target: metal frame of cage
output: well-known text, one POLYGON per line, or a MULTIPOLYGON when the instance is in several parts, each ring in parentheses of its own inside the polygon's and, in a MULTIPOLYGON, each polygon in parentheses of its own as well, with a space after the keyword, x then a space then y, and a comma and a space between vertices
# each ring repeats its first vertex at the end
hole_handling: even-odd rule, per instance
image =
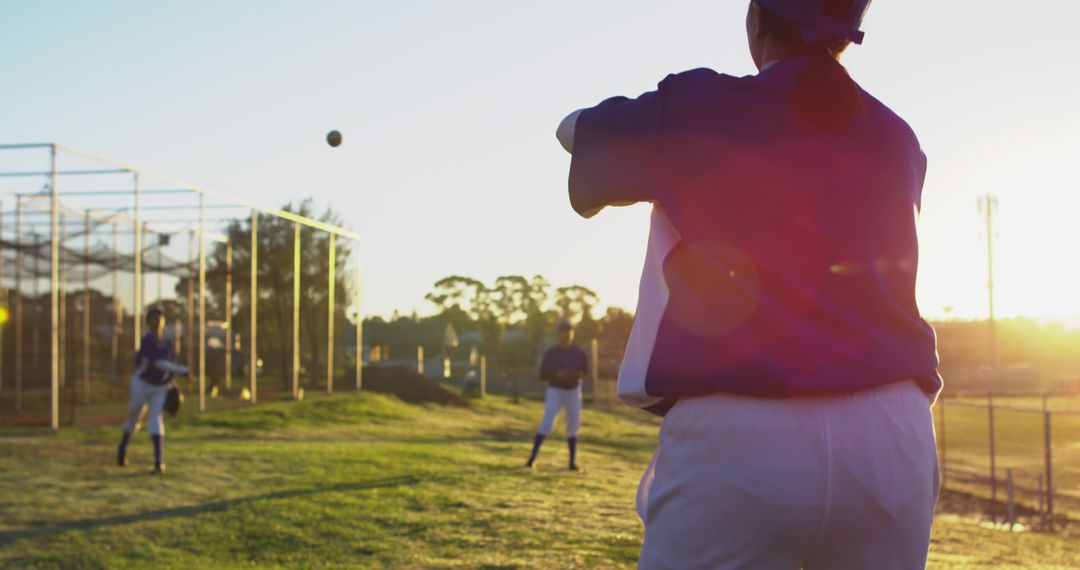
MULTIPOLYGON (((175 222, 197 221, 197 228, 188 228, 189 242, 198 237, 198 330, 199 355, 198 380, 199 412, 206 411, 206 252, 208 240, 226 244, 226 331, 232 328, 232 244, 223 236, 211 235, 206 229, 207 197, 223 202, 225 207, 251 210, 251 243, 249 373, 250 404, 258 401, 258 215, 276 216, 293 224, 292 398, 300 399, 300 323, 301 227, 328 233, 328 318, 326 392, 333 392, 335 291, 338 237, 358 241, 360 236, 349 230, 280 209, 270 208, 242 199, 222 194, 58 143, 29 143, 25 144, 0 144, 0 151, 48 151, 48 171, 0 171, 0 178, 46 178, 48 192, 17 194, 0 190, 0 225, 2 229, 4 203, 14 203, 16 244, 23 236, 25 210, 48 214, 50 280, 50 428, 56 432, 60 426, 59 392, 66 362, 62 348, 66 308, 62 256, 61 242, 66 242, 69 218, 83 223, 83 309, 82 378, 84 398, 89 399, 90 353, 89 249, 92 224, 113 226, 113 302, 117 304, 117 237, 122 230, 134 234, 133 256, 134 326, 135 351, 141 338, 144 293, 143 272, 147 233, 156 229, 143 216, 142 197, 147 194, 185 194, 198 196, 198 219, 180 218, 175 222), (132 196, 134 204, 131 216, 119 211, 74 208, 61 201, 57 183, 62 176, 132 175, 132 189, 109 191, 73 191, 66 194, 132 196), (62 170, 58 164, 65 153, 103 166, 103 168, 62 170), (142 181, 148 177, 176 187, 152 190, 142 188, 142 181)), ((21 411, 23 379, 21 351, 23 328, 21 278, 23 249, 16 246, 15 345, 14 381, 16 411, 21 411)), ((359 316, 361 273, 357 261, 353 304, 356 314, 356 352, 355 389, 362 389, 362 320, 359 316)), ((192 281, 189 277, 186 335, 190 339, 193 315, 192 281)), ((226 384, 231 384, 233 342, 225 342, 226 384)), ((11 304, 7 288, 0 286, 0 305, 6 310, 11 304)), ((112 356, 116 360, 118 335, 112 332, 112 356)), ((122 319, 122 307, 116 306, 117 319, 122 319)), ((0 254, 0 276, 3 271, 4 256, 0 254)), ((3 346, 0 342, 0 363, 3 358, 3 346)), ((0 388, 4 383, 0 367, 0 388)), ((5 327, 0 324, 0 340, 5 327)), ((189 362, 194 351, 188 349, 189 362)))

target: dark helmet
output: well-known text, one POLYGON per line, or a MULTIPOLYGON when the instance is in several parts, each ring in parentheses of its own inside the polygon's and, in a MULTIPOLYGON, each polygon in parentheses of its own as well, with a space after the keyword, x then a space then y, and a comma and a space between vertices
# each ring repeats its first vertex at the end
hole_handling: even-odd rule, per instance
POLYGON ((155 322, 159 319, 164 317, 165 315, 164 311, 160 307, 156 305, 152 305, 146 310, 146 314, 145 319, 147 323, 155 322))
POLYGON ((865 34, 860 29, 862 22, 872 0, 854 0, 851 13, 846 20, 839 20, 822 12, 829 0, 754 0, 758 4, 779 16, 792 21, 802 26, 804 39, 811 43, 828 39, 848 40, 856 44, 862 44, 865 34))

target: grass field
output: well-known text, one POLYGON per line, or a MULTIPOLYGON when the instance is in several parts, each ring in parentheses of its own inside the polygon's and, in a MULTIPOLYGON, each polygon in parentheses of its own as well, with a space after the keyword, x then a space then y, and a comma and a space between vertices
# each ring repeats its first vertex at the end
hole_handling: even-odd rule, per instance
MULTIPOLYGON (((580 454, 584 473, 565 471, 565 448, 555 436, 542 452, 540 468, 530 472, 520 468, 542 405, 534 401, 515 405, 497 397, 465 406, 411 405, 390 397, 363 392, 295 403, 268 404, 245 410, 184 416, 168 425, 167 476, 150 475, 151 448, 143 431, 132 444, 132 466, 123 470, 112 465, 117 428, 70 429, 55 436, 0 436, 0 566, 13 568, 236 567, 493 568, 630 568, 636 559, 643 529, 633 512, 634 489, 655 443, 657 423, 643 414, 587 410, 580 454)), ((1018 567, 1080 567, 1080 550, 1066 535, 1012 534, 986 528, 957 515, 944 515, 936 524, 931 568, 1018 567)))

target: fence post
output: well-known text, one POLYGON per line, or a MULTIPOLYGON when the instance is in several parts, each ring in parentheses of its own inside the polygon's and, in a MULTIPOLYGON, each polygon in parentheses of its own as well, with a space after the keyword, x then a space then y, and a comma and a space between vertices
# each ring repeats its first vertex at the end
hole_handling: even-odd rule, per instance
POLYGON ((258 294, 258 211, 253 209, 251 213, 250 262, 250 288, 249 293, 250 297, 249 328, 249 378, 251 397, 250 403, 254 406, 257 402, 257 369, 258 365, 257 346, 257 316, 258 294))
POLYGON ((1015 524, 1014 495, 1014 486, 1013 471, 1010 467, 1006 473, 1007 497, 1007 521, 1009 525, 1009 530, 1013 532, 1015 524))
POLYGON ((1044 412, 1044 451, 1046 484, 1045 491, 1047 528, 1052 531, 1053 529, 1053 499, 1054 493, 1052 469, 1052 450, 1051 421, 1052 417, 1050 412, 1044 412))
POLYGON ((988 392, 988 409, 989 431, 989 449, 991 496, 991 520, 996 523, 996 517, 997 501, 996 494, 997 490, 995 454, 994 410, 993 401, 993 396, 992 392, 988 392))
POLYGON ((485 399, 486 395, 487 362, 486 356, 480 356, 480 397, 485 399))
POLYGON ((292 352, 292 396, 294 400, 302 399, 299 383, 301 358, 299 338, 300 332, 301 272, 301 233, 300 224, 294 222, 293 271, 293 289, 292 352))
POLYGON ((592 382, 593 402, 596 403, 601 392, 599 384, 598 363, 598 356, 599 352, 598 343, 598 339, 593 338, 590 342, 590 371, 592 382))
POLYGON ((424 376, 424 349, 423 345, 417 345, 417 371, 420 376, 424 376))

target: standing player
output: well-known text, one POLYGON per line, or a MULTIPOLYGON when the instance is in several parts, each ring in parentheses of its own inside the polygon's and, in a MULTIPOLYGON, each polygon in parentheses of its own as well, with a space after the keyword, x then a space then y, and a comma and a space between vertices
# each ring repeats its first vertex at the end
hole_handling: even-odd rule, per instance
POLYGON ((146 314, 147 333, 142 339, 135 361, 136 369, 130 383, 130 399, 128 415, 118 450, 118 464, 126 467, 128 463, 127 446, 133 433, 137 430, 139 420, 144 408, 149 408, 149 422, 148 427, 154 447, 155 473, 165 473, 163 458, 164 433, 163 410, 167 394, 172 386, 172 374, 188 374, 187 367, 176 364, 172 344, 165 339, 165 315, 158 307, 151 307, 146 314))
POLYGON ((666 77, 656 90, 634 99, 617 97, 570 115, 559 128, 559 140, 573 155, 568 186, 572 207, 587 218, 607 206, 639 202, 653 203, 652 223, 635 321, 619 376, 619 394, 626 401, 665 416, 658 448, 639 488, 638 508, 646 527, 639 568, 917 569, 925 566, 938 487, 938 467, 930 405, 941 387, 934 332, 921 316, 914 297, 919 248, 916 229, 927 162, 915 133, 900 117, 857 85, 838 60, 847 47, 864 39, 859 29, 870 0, 750 0, 744 26, 757 75, 736 78, 703 68, 666 77))
POLYGON ((540 379, 548 383, 545 396, 545 410, 543 419, 536 433, 532 450, 525 467, 532 468, 544 440, 551 431, 556 417, 561 409, 565 409, 566 433, 569 455, 569 470, 578 470, 576 463, 576 445, 581 422, 582 394, 581 383, 588 371, 588 358, 584 350, 573 344, 574 336, 574 326, 567 320, 562 320, 556 326, 559 344, 551 347, 544 353, 540 367, 540 379))

